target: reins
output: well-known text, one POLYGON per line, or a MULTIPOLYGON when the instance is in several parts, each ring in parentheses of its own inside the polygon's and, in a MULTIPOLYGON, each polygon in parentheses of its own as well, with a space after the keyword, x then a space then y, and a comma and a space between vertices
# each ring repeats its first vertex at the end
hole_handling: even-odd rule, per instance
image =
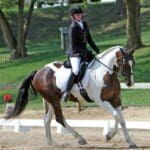
MULTIPOLYGON (((118 76, 122 76, 120 75, 124 76, 128 73, 125 73, 123 70, 123 64, 121 65, 120 70, 119 72, 114 71, 114 70, 107 65, 103 63, 103 62, 99 60, 100 59, 95 56, 94 59, 105 67, 107 68, 118 76)), ((131 55, 125 55, 125 53, 122 48, 120 48, 121 52, 124 57, 123 59, 125 59, 125 61, 128 60, 132 60, 133 56, 131 55)), ((130 75, 133 75, 135 73, 131 72, 130 75)), ((106 54, 105 52, 104 55, 108 54, 108 52, 110 52, 109 50, 106 54)))
POLYGON ((94 59, 104 66, 105 67, 109 69, 109 70, 113 72, 118 76, 121 76, 118 74, 119 73, 115 71, 111 68, 105 64, 96 57, 94 59))
MULTIPOLYGON (((114 73, 118 76, 126 76, 124 75, 128 74, 123 71, 123 64, 118 68, 120 68, 118 72, 113 70, 113 68, 111 68, 100 60, 100 58, 97 58, 95 55, 94 58, 92 62, 88 67, 89 70, 94 64, 96 60, 98 62, 108 69, 114 73)), ((130 56, 127 55, 126 57, 125 53, 122 48, 120 48, 122 55, 123 53, 124 58, 122 58, 126 60, 124 61, 129 60, 131 59, 131 61, 133 56, 129 55, 130 56)), ((111 50, 110 48, 110 50, 103 54, 102 56, 104 56, 110 52, 111 50)), ((130 75, 133 75, 133 72, 131 72, 130 75)))

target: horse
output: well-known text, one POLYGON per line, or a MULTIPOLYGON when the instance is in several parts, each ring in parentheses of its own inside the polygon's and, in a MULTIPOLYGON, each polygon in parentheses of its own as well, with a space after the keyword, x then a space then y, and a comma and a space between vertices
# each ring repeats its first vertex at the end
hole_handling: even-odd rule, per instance
MULTIPOLYGON (((118 131, 118 124, 120 123, 122 130, 124 134, 124 137, 130 148, 135 148, 136 144, 132 140, 128 132, 122 111, 121 96, 120 98, 121 89, 120 82, 118 78, 119 74, 120 75, 124 76, 125 81, 128 88, 134 84, 134 76, 133 71, 134 61, 134 57, 133 55, 134 51, 127 51, 124 47, 118 46, 114 46, 95 56, 93 60, 90 63, 88 67, 82 80, 82 83, 87 92, 89 97, 98 107, 102 107, 108 111, 113 116, 115 121, 112 128, 106 135, 106 140, 108 141, 113 138, 118 131)), ((8 119, 18 116, 25 108, 28 102, 29 89, 32 89, 35 93, 35 94, 39 93, 44 99, 46 108, 44 118, 44 122, 46 135, 48 144, 53 144, 51 133, 50 126, 52 119, 54 113, 55 115, 55 120, 59 123, 65 128, 78 140, 78 144, 82 145, 87 144, 86 140, 76 131, 68 124, 63 115, 61 107, 61 102, 60 100, 63 92, 57 84, 57 79, 58 74, 62 76, 64 72, 56 74, 63 66, 62 62, 58 62, 56 61, 49 64, 38 70, 33 72, 25 78, 20 87, 14 108, 12 112, 5 116, 7 120, 8 119)), ((70 101, 79 102, 85 101, 87 100, 80 95, 78 88, 76 83, 71 90, 70 97, 70 101)))

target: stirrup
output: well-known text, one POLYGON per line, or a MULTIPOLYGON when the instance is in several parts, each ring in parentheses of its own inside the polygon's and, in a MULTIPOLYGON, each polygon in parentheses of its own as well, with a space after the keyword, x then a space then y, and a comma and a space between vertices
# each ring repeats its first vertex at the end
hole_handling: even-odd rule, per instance
POLYGON ((69 97, 69 93, 67 92, 66 92, 62 95, 61 100, 62 102, 66 102, 67 101, 69 97))

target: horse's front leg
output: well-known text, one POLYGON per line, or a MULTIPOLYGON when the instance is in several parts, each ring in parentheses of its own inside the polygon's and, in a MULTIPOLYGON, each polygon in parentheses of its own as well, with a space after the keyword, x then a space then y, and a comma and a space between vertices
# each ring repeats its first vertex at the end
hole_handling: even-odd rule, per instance
POLYGON ((104 107, 107 111, 111 113, 115 120, 115 122, 112 129, 107 131, 107 133, 105 133, 106 137, 106 139, 107 141, 112 139, 117 132, 118 132, 118 122, 119 124, 118 119, 118 113, 117 112, 109 102, 105 101, 98 100, 96 101, 95 101, 98 106, 104 107))
POLYGON ((44 122, 46 135, 48 144, 51 145, 53 143, 51 134, 50 123, 51 123, 54 112, 53 107, 49 104, 46 102, 45 103, 45 107, 47 105, 49 109, 48 110, 44 116, 44 122))
POLYGON ((118 118, 123 131, 125 138, 128 143, 130 148, 136 148, 137 147, 135 143, 134 143, 129 135, 127 130, 125 121, 122 113, 121 106, 118 106, 120 107, 116 108, 117 113, 118 111, 118 115, 119 117, 118 118))
POLYGON ((118 125, 119 123, 117 117, 115 117, 115 121, 113 127, 114 128, 110 128, 110 126, 108 123, 106 128, 109 128, 109 130, 107 130, 106 134, 105 132, 106 138, 107 141, 111 140, 114 136, 116 133, 117 135, 118 129, 118 125))

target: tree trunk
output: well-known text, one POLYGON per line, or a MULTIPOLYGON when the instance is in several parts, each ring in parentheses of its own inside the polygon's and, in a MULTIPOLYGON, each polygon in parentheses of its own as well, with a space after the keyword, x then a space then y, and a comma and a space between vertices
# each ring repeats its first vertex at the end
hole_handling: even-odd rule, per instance
POLYGON ((140 21, 140 0, 125 0, 126 4, 127 18, 127 47, 130 49, 137 49, 143 46, 142 43, 141 38, 140 21))
POLYGON ((5 42, 8 48, 8 49, 12 51, 12 50, 16 49, 17 41, 16 43, 16 38, 15 38, 8 22, 3 12, 2 11, 1 9, 0 12, 0 25, 3 35, 5 42))
POLYGON ((14 52, 12 56, 12 59, 16 59, 18 58, 27 56, 27 52, 25 47, 24 36, 24 27, 23 29, 24 23, 24 0, 19 0, 18 3, 18 12, 19 10, 18 17, 18 25, 17 40, 17 48, 14 52))

